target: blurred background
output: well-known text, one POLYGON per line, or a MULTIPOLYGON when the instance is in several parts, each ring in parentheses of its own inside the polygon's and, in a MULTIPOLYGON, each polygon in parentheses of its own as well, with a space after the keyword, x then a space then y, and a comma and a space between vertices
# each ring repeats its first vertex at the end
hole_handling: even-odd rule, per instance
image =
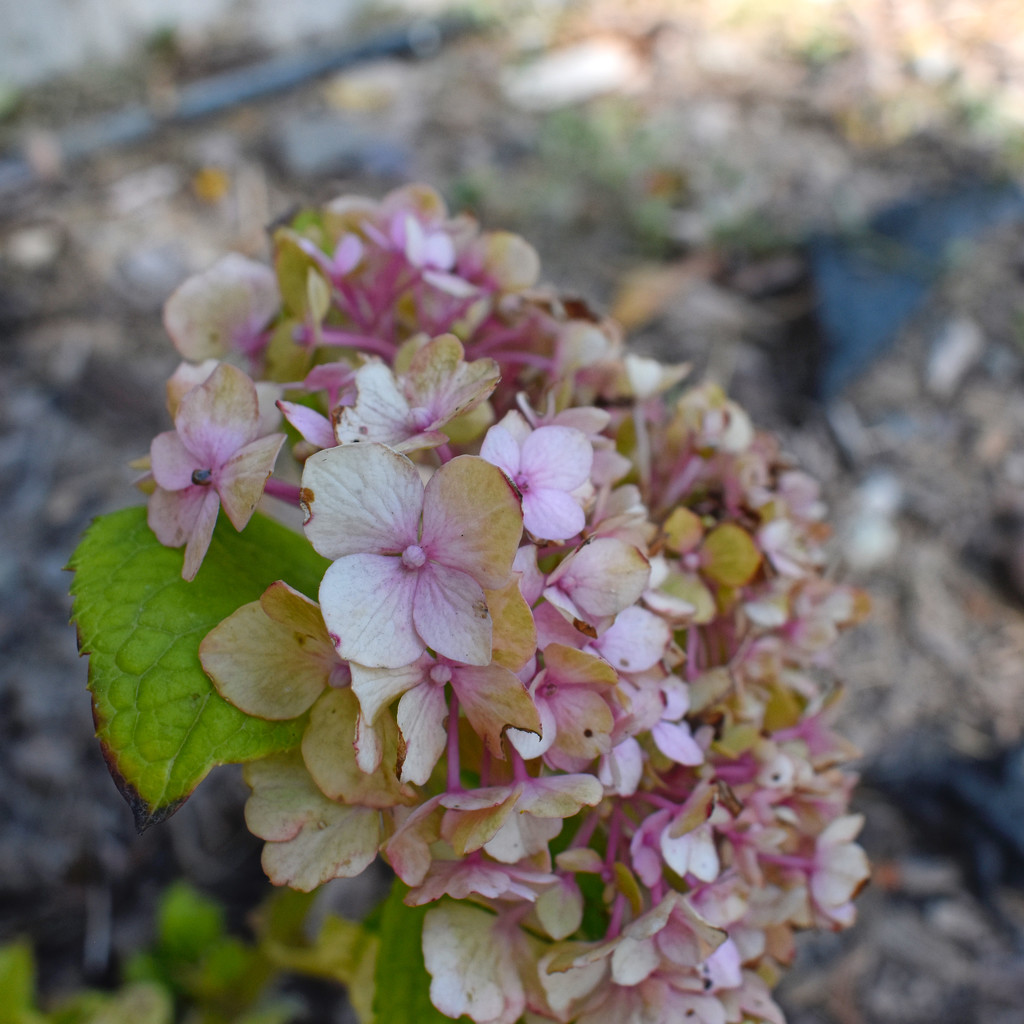
MULTIPOLYGON (((180 876, 224 901, 238 922, 262 891, 257 847, 242 827, 243 784, 235 771, 216 771, 173 819, 138 838, 93 739, 85 662, 78 659, 63 566, 91 517, 139 500, 128 465, 168 423, 163 385, 177 361, 159 321, 163 301, 180 282, 230 250, 266 257, 269 224, 300 206, 351 191, 376 196, 405 181, 426 181, 489 227, 519 231, 539 249, 546 279, 620 318, 641 351, 695 363, 695 378, 718 380, 822 482, 835 527, 831 573, 870 592, 874 615, 842 644, 840 730, 861 748, 863 839, 876 867, 854 930, 807 937, 779 996, 792 1024, 1020 1024, 1024 1008, 1024 751, 1024 110, 1024 4, 1010 0, 492 0, 460 5, 360 0, 0 0, 0 941, 26 935, 35 947, 44 997, 115 981, 125 956, 151 940, 156 895, 180 876)), ((305 1020, 347 1020, 345 1009, 322 994, 305 1020)))

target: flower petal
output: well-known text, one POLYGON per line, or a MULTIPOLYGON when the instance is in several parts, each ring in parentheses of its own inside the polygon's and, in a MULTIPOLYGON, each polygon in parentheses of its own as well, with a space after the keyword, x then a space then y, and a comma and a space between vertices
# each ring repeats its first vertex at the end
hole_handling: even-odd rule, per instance
POLYGON ((247 444, 236 452, 215 475, 214 479, 225 512, 234 527, 241 532, 249 521, 264 491, 266 482, 272 471, 278 454, 285 439, 285 434, 272 434, 247 444))
POLYGON ((302 404, 281 400, 276 403, 283 416, 306 440, 322 449, 334 447, 337 442, 332 424, 326 416, 302 404))
POLYGON ((182 575, 187 580, 194 579, 209 548, 217 518, 220 505, 219 496, 212 488, 208 488, 204 494, 186 544, 182 575))
POLYGON ((195 469, 201 468, 195 456, 187 449, 176 431, 169 431, 158 434, 151 443, 150 457, 153 476, 158 486, 170 491, 182 490, 193 485, 192 474, 195 469))
POLYGON ((204 501, 211 489, 191 485, 183 490, 167 490, 158 486, 150 497, 147 512, 147 523, 161 544, 168 547, 179 547, 186 543, 198 518, 204 501))
POLYGON ((578 501, 565 491, 547 488, 531 488, 523 496, 522 506, 524 527, 536 538, 560 542, 579 535, 585 524, 585 514, 578 501))
POLYGON ((510 477, 513 478, 518 474, 520 465, 520 446, 509 431, 501 423, 493 426, 488 430, 480 450, 480 457, 499 468, 510 477))
POLYGON ((416 543, 420 513, 423 505, 423 486, 414 465, 406 458, 380 444, 339 446, 316 453, 306 461, 302 479, 302 499, 306 512, 305 534, 319 553, 330 559, 366 552, 399 554, 408 546, 416 543))
POLYGON ((301 746, 301 753, 307 769, 322 793, 330 799, 369 807, 386 808, 408 801, 409 792, 401 786, 393 770, 397 759, 398 731, 392 719, 385 715, 378 722, 382 750, 379 767, 371 773, 364 772, 359 766, 354 745, 359 717, 359 704, 350 689, 331 689, 325 691, 313 706, 301 746))
POLYGON ((328 683, 335 655, 316 605, 281 581, 271 585, 261 600, 244 605, 213 629, 200 644, 199 655, 203 668, 223 697, 247 714, 270 720, 284 720, 296 717, 309 709, 328 683), (277 616, 269 616, 265 606, 270 603, 277 616))
POLYGON ((269 267, 233 252, 224 257, 207 270, 186 280, 170 297, 164 307, 164 325, 179 352, 186 358, 195 361, 224 355, 233 348, 245 349, 276 312, 280 303, 276 275, 269 267))
POLYGON ((539 714, 533 700, 521 681, 510 671, 496 664, 479 667, 460 667, 453 670, 452 685, 459 698, 460 703, 475 732, 482 738, 493 756, 504 759, 501 741, 505 729, 511 727, 531 733, 540 733, 541 727, 539 714))
POLYGON ((475 408, 493 391, 500 378, 500 368, 493 359, 487 358, 465 363, 463 345, 454 335, 446 334, 433 339, 417 351, 404 378, 404 387, 412 405, 427 410, 432 417, 432 425, 439 426, 475 408))
POLYGON ((426 968, 431 975, 430 996, 432 1002, 442 1013, 454 1019, 466 1014, 475 1021, 490 1024, 514 1024, 525 1010, 525 995, 515 960, 510 954, 508 936, 501 934, 498 925, 500 919, 475 907, 454 903, 431 908, 424 921, 422 941, 426 968))
POLYGON ((544 426, 534 430, 522 443, 520 471, 528 477, 532 488, 549 488, 568 492, 578 487, 588 479, 593 459, 593 449, 591 443, 581 431, 565 426, 544 426))
POLYGON ((517 673, 533 656, 537 648, 537 633, 531 609, 520 590, 518 577, 513 577, 503 589, 485 591, 485 598, 493 623, 492 652, 493 661, 517 673))
POLYGON ((268 841, 263 854, 263 866, 272 882, 309 892, 331 878, 357 876, 375 859, 381 837, 378 811, 374 809, 346 807, 327 799, 316 787, 299 759, 293 756, 279 756, 252 763, 246 767, 246 778, 253 791, 246 805, 245 816, 250 831, 268 841))
POLYGON ((400 559, 374 554, 352 554, 339 559, 328 567, 319 590, 321 610, 331 638, 340 657, 369 667, 397 668, 415 661, 425 648, 413 622, 413 604, 418 574, 405 569, 400 559))
POLYGON ((240 448, 256 438, 259 413, 257 392, 254 383, 244 372, 226 363, 221 363, 202 384, 192 389, 181 398, 175 418, 175 426, 185 445, 206 468, 217 469, 240 448))
MULTIPOLYGON (((412 615, 421 644, 425 644, 444 657, 467 664, 483 666, 491 663, 492 641, 492 625, 483 590, 472 577, 463 572, 434 563, 427 563, 416 575, 416 589, 412 615)), ((383 642, 394 644, 393 627, 383 642)))
POLYGON ((398 704, 397 722, 405 744, 405 756, 400 769, 400 780, 424 786, 445 749, 447 734, 444 724, 448 711, 443 685, 420 685, 406 692, 398 704))
POLYGON ((637 601, 647 585, 650 574, 650 565, 638 549, 615 538, 599 537, 583 545, 565 559, 549 578, 549 591, 554 583, 584 614, 597 618, 616 614, 637 601))
POLYGON ((368 363, 359 369, 355 376, 357 399, 354 406, 344 408, 335 430, 338 443, 376 442, 395 446, 419 431, 413 423, 409 403, 401 392, 389 367, 382 363, 368 363))
POLYGON ((447 463, 436 472, 427 484, 423 504, 422 546, 435 561, 468 574, 486 589, 500 589, 507 581, 522 532, 522 515, 519 501, 511 485, 501 471, 481 458, 462 455, 447 463))
POLYGON ((595 641, 593 645, 601 655, 620 671, 630 673, 646 671, 659 661, 671 637, 670 629, 663 619, 640 607, 632 606, 620 612, 611 628, 595 641))
POLYGON ((359 700, 362 713, 370 723, 375 722, 380 712, 408 690, 422 683, 429 668, 434 662, 427 656, 399 668, 369 668, 356 663, 351 663, 351 688, 359 700))

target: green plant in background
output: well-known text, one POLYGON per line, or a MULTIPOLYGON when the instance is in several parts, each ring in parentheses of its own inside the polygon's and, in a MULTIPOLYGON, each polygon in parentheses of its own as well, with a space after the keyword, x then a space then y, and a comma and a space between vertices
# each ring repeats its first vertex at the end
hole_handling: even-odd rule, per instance
POLYGON ((34 952, 25 940, 0 946, 0 1024, 173 1024, 284 1024, 308 1013, 301 994, 282 992, 290 978, 311 978, 343 985, 363 1023, 402 1020, 405 1006, 424 1024, 445 1020, 428 1001, 429 978, 424 967, 416 923, 401 901, 405 891, 401 886, 363 922, 356 923, 336 915, 325 915, 315 934, 310 935, 312 895, 289 890, 274 892, 251 916, 252 939, 246 941, 228 932, 222 905, 181 881, 165 889, 158 904, 153 945, 132 955, 125 964, 120 985, 115 991, 85 990, 57 1000, 53 1007, 44 1011, 37 1002, 34 952), (377 954, 383 939, 390 953, 386 963, 379 963, 377 954))

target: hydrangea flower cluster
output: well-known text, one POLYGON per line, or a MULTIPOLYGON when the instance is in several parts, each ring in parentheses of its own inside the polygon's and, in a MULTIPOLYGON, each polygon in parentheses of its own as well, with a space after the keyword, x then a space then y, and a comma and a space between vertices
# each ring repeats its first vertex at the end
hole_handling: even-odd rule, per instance
POLYGON ((782 1022, 769 989, 793 954, 796 929, 848 927, 869 868, 855 840, 861 821, 846 811, 853 778, 839 768, 853 752, 827 725, 837 688, 827 670, 837 633, 864 615, 864 596, 823 578, 824 510, 815 487, 717 386, 681 387, 686 371, 628 353, 615 325, 540 285, 538 256, 523 239, 448 214, 438 194, 417 185, 374 201, 348 197, 302 214, 275 234, 274 269, 235 255, 185 283, 167 302, 165 325, 185 361, 168 386, 175 429, 153 440, 148 521, 163 544, 186 547, 183 576, 196 576, 220 509, 242 530, 262 494, 302 506, 307 541, 329 562, 317 595, 304 595, 282 580, 213 629, 200 646, 201 663, 222 696, 252 717, 305 723, 299 749, 247 765, 247 826, 265 842, 263 865, 273 882, 308 891, 335 877, 357 875, 381 855, 408 888, 408 904, 429 904, 422 939, 433 1004, 444 1014, 483 1023, 782 1022))

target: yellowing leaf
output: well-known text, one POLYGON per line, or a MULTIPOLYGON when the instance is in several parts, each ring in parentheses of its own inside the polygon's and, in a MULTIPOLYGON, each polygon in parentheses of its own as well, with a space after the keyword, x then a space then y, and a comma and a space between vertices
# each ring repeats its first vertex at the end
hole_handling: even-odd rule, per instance
POLYGON ((731 587, 740 587, 750 582, 760 566, 762 558, 761 553, 750 534, 741 527, 733 523, 723 523, 713 529, 706 537, 701 547, 702 568, 705 574, 718 583, 731 587))
POLYGON ((663 525, 667 543, 670 550, 678 554, 689 552, 697 546, 704 534, 704 528, 699 516, 687 508, 680 506, 675 508, 663 525))
POLYGON ((759 730, 753 725, 748 723, 739 723, 728 728, 719 740, 713 744, 713 749, 717 752, 731 758, 737 758, 754 746, 760 738, 759 730))

